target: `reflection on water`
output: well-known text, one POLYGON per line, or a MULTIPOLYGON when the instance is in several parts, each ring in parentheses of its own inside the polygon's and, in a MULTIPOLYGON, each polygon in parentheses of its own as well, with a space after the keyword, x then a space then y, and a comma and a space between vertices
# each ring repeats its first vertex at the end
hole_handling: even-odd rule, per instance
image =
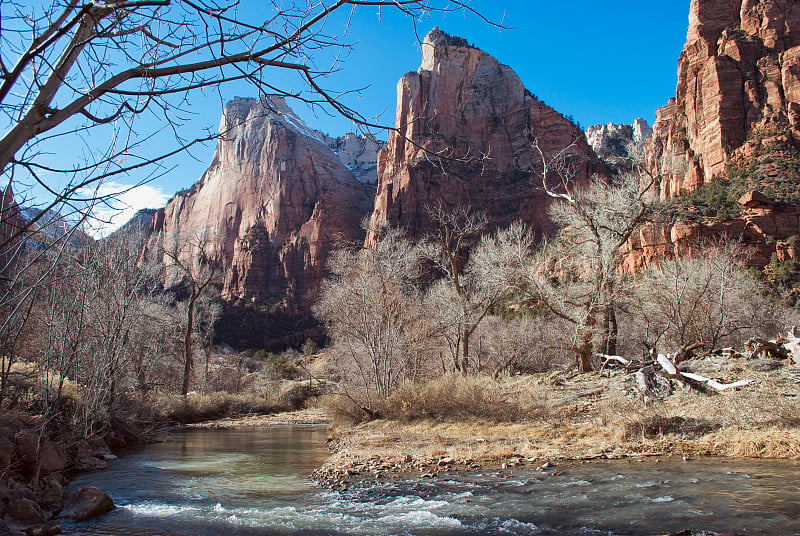
POLYGON ((800 535, 800 463, 764 461, 616 462, 564 465, 540 474, 532 469, 442 476, 432 479, 392 480, 343 492, 317 489, 306 476, 325 459, 325 428, 317 425, 233 430, 195 430, 176 434, 172 441, 140 448, 114 463, 110 470, 84 476, 72 486, 92 484, 106 490, 120 507, 93 521, 64 527, 67 533, 94 535, 216 535, 365 534, 442 535, 458 534, 583 535, 663 534, 687 528, 717 531, 734 530, 738 534, 800 535))

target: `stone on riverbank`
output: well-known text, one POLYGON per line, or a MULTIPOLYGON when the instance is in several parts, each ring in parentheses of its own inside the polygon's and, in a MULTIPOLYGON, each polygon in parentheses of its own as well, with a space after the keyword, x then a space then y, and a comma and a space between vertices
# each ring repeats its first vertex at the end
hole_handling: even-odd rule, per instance
POLYGON ((76 521, 83 521, 107 512, 115 508, 113 501, 107 494, 98 488, 93 486, 86 486, 79 489, 68 501, 61 513, 61 517, 70 517, 76 521))

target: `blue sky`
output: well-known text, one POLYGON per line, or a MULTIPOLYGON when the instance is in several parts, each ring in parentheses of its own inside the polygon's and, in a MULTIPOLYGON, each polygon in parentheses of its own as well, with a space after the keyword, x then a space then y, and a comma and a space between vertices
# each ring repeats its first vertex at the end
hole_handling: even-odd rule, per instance
MULTIPOLYGON (((607 2, 592 0, 574 0, 570 2, 473 0, 472 5, 491 20, 503 22, 509 29, 501 29, 488 25, 477 18, 459 13, 431 17, 418 25, 422 33, 436 26, 449 33, 463 37, 514 69, 529 90, 560 112, 574 117, 583 127, 606 122, 629 123, 640 116, 652 123, 657 109, 675 95, 678 57, 685 41, 690 1, 644 2, 640 0, 614 0, 607 2)), ((384 16, 379 20, 374 8, 364 8, 353 20, 351 37, 357 44, 337 75, 330 80, 328 87, 342 90, 370 86, 350 102, 366 116, 377 116, 382 124, 393 124, 396 104, 396 83, 402 75, 419 67, 421 51, 410 25, 403 17, 384 16)), ((173 175, 159 182, 168 193, 189 186, 200 176, 214 149, 208 146, 205 160, 201 151, 194 151, 200 162, 187 160, 180 177, 173 175)), ((295 104, 294 107, 310 126, 334 135, 344 134, 353 128, 347 119, 312 113, 295 104)), ((218 100, 206 104, 203 113, 211 124, 217 125, 221 111, 218 100)), ((224 89, 223 99, 247 95, 248 87, 235 86, 224 89)))
MULTIPOLYGON (((638 116, 652 123, 656 110, 675 94, 677 61, 685 39, 690 0, 669 0, 665 2, 573 0, 569 2, 473 0, 471 5, 490 19, 505 24, 505 30, 487 24, 476 17, 459 13, 431 16, 417 24, 421 34, 436 26, 447 32, 464 38, 515 70, 529 90, 561 113, 572 116, 584 127, 602 122, 629 123, 638 116)), ((350 34, 343 39, 356 43, 352 53, 343 61, 340 71, 326 81, 326 87, 337 90, 348 90, 369 86, 363 91, 348 102, 365 116, 376 117, 381 124, 391 125, 394 121, 397 81, 404 73, 418 69, 421 57, 419 45, 407 18, 384 13, 379 17, 375 8, 365 7, 353 17, 350 34)), ((214 144, 210 143, 171 160, 171 171, 157 178, 146 187, 126 194, 122 214, 105 214, 121 225, 137 208, 161 206, 177 190, 190 187, 202 174, 213 156, 214 144)), ((223 102, 237 96, 254 96, 252 88, 240 84, 223 88, 220 95, 198 95, 191 102, 192 120, 184 126, 190 129, 218 128, 223 102)), ((341 135, 354 129, 345 118, 313 113, 299 105, 290 104, 310 126, 333 135, 341 135)), ((104 186, 108 191, 137 182, 138 177, 119 177, 118 182, 104 186)), ((286 85, 295 81, 287 76, 286 85)))

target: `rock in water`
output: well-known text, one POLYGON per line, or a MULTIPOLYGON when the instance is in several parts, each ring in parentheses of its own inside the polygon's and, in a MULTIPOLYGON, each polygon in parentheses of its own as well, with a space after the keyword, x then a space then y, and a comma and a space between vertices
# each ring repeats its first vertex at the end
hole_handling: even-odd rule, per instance
MULTIPOLYGON (((572 122, 539 100, 525 88, 517 75, 490 55, 469 45, 465 40, 435 29, 426 36, 422 45, 422 64, 418 71, 405 74, 398 83, 396 132, 392 132, 387 146, 378 155, 378 188, 371 220, 372 227, 387 224, 404 227, 411 238, 419 237, 434 228, 427 211, 428 206, 441 203, 448 207, 467 205, 490 214, 493 226, 499 227, 521 218, 532 224, 537 231, 552 232, 553 227, 546 214, 549 199, 531 173, 542 163, 530 146, 535 137, 545 154, 554 154, 567 148, 576 167, 575 178, 579 181, 605 169, 588 145, 582 131, 572 122)), ((375 235, 369 234, 366 243, 374 243, 375 235)))
POLYGON ((111 498, 104 492, 98 488, 93 486, 86 486, 77 490, 75 494, 71 496, 61 513, 61 517, 69 517, 77 521, 83 521, 97 516, 112 510, 115 506, 111 498))

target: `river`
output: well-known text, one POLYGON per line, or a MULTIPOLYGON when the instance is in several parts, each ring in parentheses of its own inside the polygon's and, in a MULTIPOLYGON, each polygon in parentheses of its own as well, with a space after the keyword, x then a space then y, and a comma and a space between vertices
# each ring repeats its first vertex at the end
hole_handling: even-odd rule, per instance
POLYGON ((89 522, 64 525, 65 534, 140 536, 294 535, 381 534, 414 535, 640 535, 661 534, 687 529, 735 532, 740 535, 800 535, 800 464, 791 462, 736 460, 701 460, 623 461, 565 464, 540 472, 530 469, 438 475, 434 478, 405 478, 358 486, 342 492, 318 488, 307 477, 327 457, 324 426, 288 426, 239 429, 191 430, 174 434, 169 441, 132 449, 105 471, 82 475, 69 488, 94 484, 110 494, 119 508, 89 522))

